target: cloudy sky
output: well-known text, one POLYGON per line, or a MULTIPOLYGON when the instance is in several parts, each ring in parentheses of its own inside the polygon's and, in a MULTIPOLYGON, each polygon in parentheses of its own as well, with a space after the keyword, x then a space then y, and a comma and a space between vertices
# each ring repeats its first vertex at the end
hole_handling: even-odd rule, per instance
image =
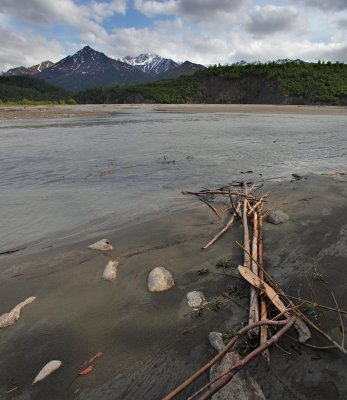
POLYGON ((231 63, 243 59, 247 61, 264 61, 282 58, 298 58, 308 61, 326 60, 347 62, 347 0, 77 0, 0 0, 0 72, 19 65, 29 66, 48 59, 55 62, 87 44, 96 49, 116 58, 128 55, 134 56, 144 52, 151 52, 180 61, 189 60, 207 65, 218 63, 231 63))

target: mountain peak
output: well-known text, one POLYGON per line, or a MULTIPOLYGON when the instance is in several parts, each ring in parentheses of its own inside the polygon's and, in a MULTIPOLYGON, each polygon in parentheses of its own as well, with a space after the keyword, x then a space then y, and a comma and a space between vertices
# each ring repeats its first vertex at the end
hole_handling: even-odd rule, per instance
POLYGON ((178 64, 172 60, 164 58, 156 54, 150 52, 146 52, 139 55, 135 57, 127 56, 120 61, 124 62, 132 66, 136 67, 140 69, 151 76, 156 76, 170 69, 175 68, 178 64))

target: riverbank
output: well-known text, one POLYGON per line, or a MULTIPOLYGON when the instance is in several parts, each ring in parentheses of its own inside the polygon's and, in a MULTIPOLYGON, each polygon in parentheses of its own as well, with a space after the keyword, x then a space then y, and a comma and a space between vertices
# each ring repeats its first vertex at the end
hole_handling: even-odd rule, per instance
POLYGON ((190 113, 249 113, 272 114, 291 114, 314 115, 347 115, 347 107, 339 106, 315 106, 293 105, 274 105, 252 104, 177 104, 173 105, 157 104, 104 104, 100 105, 74 105, 54 106, 14 106, 0 107, 0 121, 23 119, 43 119, 56 118, 89 117, 106 116, 114 113, 135 110, 142 110, 151 112, 190 113))
MULTIPOLYGON (((248 318, 245 309, 230 303, 218 312, 211 312, 200 318, 195 317, 186 304, 186 293, 192 290, 203 290, 207 299, 221 295, 231 284, 248 293, 248 285, 238 278, 214 274, 198 275, 198 269, 205 268, 217 273, 216 262, 230 255, 232 262, 230 275, 237 276, 236 266, 242 262, 242 253, 234 241, 242 239, 242 227, 236 225, 207 252, 200 249, 224 224, 204 205, 181 211, 169 210, 121 228, 114 226, 93 234, 47 242, 34 250, 29 248, 1 257, 2 271, 0 282, 0 315, 29 296, 37 296, 36 301, 25 308, 19 321, 11 327, 1 330, 0 353, 1 366, 0 399, 40 399, 160 399, 215 354, 208 344, 207 335, 212 330, 222 331, 237 326, 248 318), (149 293, 146 286, 147 274, 154 266, 164 266, 174 274, 175 288, 163 293, 149 293), (53 359, 61 360, 64 366, 41 383, 31 387, 32 381, 43 365, 53 359), (107 262, 117 257, 122 259, 115 284, 101 280, 101 276, 107 262), (99 351, 104 352, 89 375, 75 379, 79 365, 99 351), (91 243, 106 236, 115 248, 109 254, 86 248, 91 243)), ((297 181, 267 184, 260 190, 272 192, 267 207, 284 210, 291 219, 281 226, 265 224, 264 250, 266 270, 290 295, 311 298, 303 274, 312 277, 313 265, 326 278, 341 308, 347 309, 345 296, 347 243, 345 216, 347 212, 347 177, 310 176, 297 181)), ((345 357, 335 350, 319 351, 305 348, 285 337, 279 348, 272 348, 270 370, 266 369, 261 359, 255 361, 250 369, 268 399, 338 399, 347 396, 347 389, 344 377, 345 357)), ((335 306, 329 294, 316 280, 314 284, 321 303, 335 306)), ((337 315, 328 314, 333 336, 340 342, 337 315)), ((238 300, 247 308, 248 298, 238 300)), ((314 335, 312 343, 324 343, 314 335)), ((323 327, 326 322, 318 315, 323 327)))

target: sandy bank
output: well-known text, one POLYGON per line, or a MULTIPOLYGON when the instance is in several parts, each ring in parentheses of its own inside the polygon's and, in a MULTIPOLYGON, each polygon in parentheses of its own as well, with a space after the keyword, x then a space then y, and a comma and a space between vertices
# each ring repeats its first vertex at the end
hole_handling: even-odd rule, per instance
MULTIPOLYGON (((103 233, 115 247, 111 253, 100 253, 87 248, 97 237, 81 238, 73 243, 65 242, 47 244, 38 252, 32 253, 29 248, 1 258, 0 301, 0 315, 28 296, 37 296, 37 300, 25 309, 21 318, 14 326, 2 330, 0 344, 1 375, 0 380, 0 399, 113 399, 159 399, 215 354, 206 340, 211 329, 220 331, 237 326, 248 318, 246 310, 231 303, 219 312, 210 312, 202 318, 194 317, 186 305, 185 294, 192 290, 202 290, 207 298, 220 295, 230 286, 237 286, 247 294, 248 285, 236 277, 236 267, 243 260, 235 240, 242 240, 242 226, 236 225, 210 250, 203 252, 201 248, 223 225, 208 208, 203 205, 180 212, 172 212, 141 222, 103 233), (146 286, 147 277, 152 266, 164 266, 173 273, 176 283, 174 289, 161 293, 148 293, 146 286), (31 382, 45 363, 53 359, 62 360, 63 367, 37 386, 32 387, 31 382), (99 351, 104 352, 91 375, 72 381, 81 363, 99 351), (101 279, 103 270, 110 258, 120 257, 122 261, 116 281, 113 285, 101 279), (215 264, 225 256, 232 256, 232 267, 229 278, 218 274, 198 275, 197 270, 203 267, 218 273, 215 264), (18 389, 6 395, 14 386, 18 389)), ((272 190, 268 205, 273 209, 281 208, 291 219, 283 225, 265 225, 264 250, 265 264, 270 274, 290 295, 310 298, 311 294, 305 282, 304 273, 312 275, 313 265, 322 273, 334 292, 341 308, 347 309, 345 290, 347 283, 346 265, 347 251, 346 221, 347 209, 347 177, 311 177, 307 179, 264 187, 262 191, 272 190)), ((287 338, 280 342, 281 348, 272 348, 270 370, 266 369, 261 359, 254 362, 250 368, 268 399, 341 399, 347 397, 347 387, 345 379, 345 358, 335 350, 320 352, 302 347, 287 338)), ((315 281, 315 289, 322 303, 333 306, 333 302, 326 290, 315 281)), ((336 315, 327 313, 333 335, 340 340, 336 315)), ((248 307, 248 298, 239 299, 243 307, 248 307)), ((314 335, 312 343, 324 343, 314 335)))
POLYGON ((69 105, 61 106, 18 106, 0 107, 0 122, 6 120, 31 119, 61 118, 106 116, 118 112, 136 110, 142 110, 152 112, 207 113, 251 113, 274 114, 297 114, 320 115, 347 115, 347 107, 340 106, 314 106, 292 105, 225 104, 173 104, 167 105, 157 104, 144 104, 140 105, 136 104, 101 104, 99 105, 81 105, 73 106, 69 105))

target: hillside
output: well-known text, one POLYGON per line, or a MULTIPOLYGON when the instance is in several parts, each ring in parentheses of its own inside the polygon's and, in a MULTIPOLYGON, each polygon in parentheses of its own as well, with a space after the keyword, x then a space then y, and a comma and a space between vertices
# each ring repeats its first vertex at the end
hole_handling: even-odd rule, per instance
POLYGON ((55 101, 68 99, 71 95, 71 93, 59 87, 54 86, 42 80, 26 76, 0 76, 0 101, 7 102, 28 100, 39 101, 55 101))
POLYGON ((347 65, 339 63, 304 63, 289 62, 282 64, 273 63, 261 64, 253 64, 242 66, 215 66, 199 71, 190 76, 182 76, 175 79, 158 81, 146 84, 128 85, 104 89, 89 89, 78 93, 75 97, 78 102, 85 103, 214 103, 293 104, 330 104, 347 105, 347 65))

